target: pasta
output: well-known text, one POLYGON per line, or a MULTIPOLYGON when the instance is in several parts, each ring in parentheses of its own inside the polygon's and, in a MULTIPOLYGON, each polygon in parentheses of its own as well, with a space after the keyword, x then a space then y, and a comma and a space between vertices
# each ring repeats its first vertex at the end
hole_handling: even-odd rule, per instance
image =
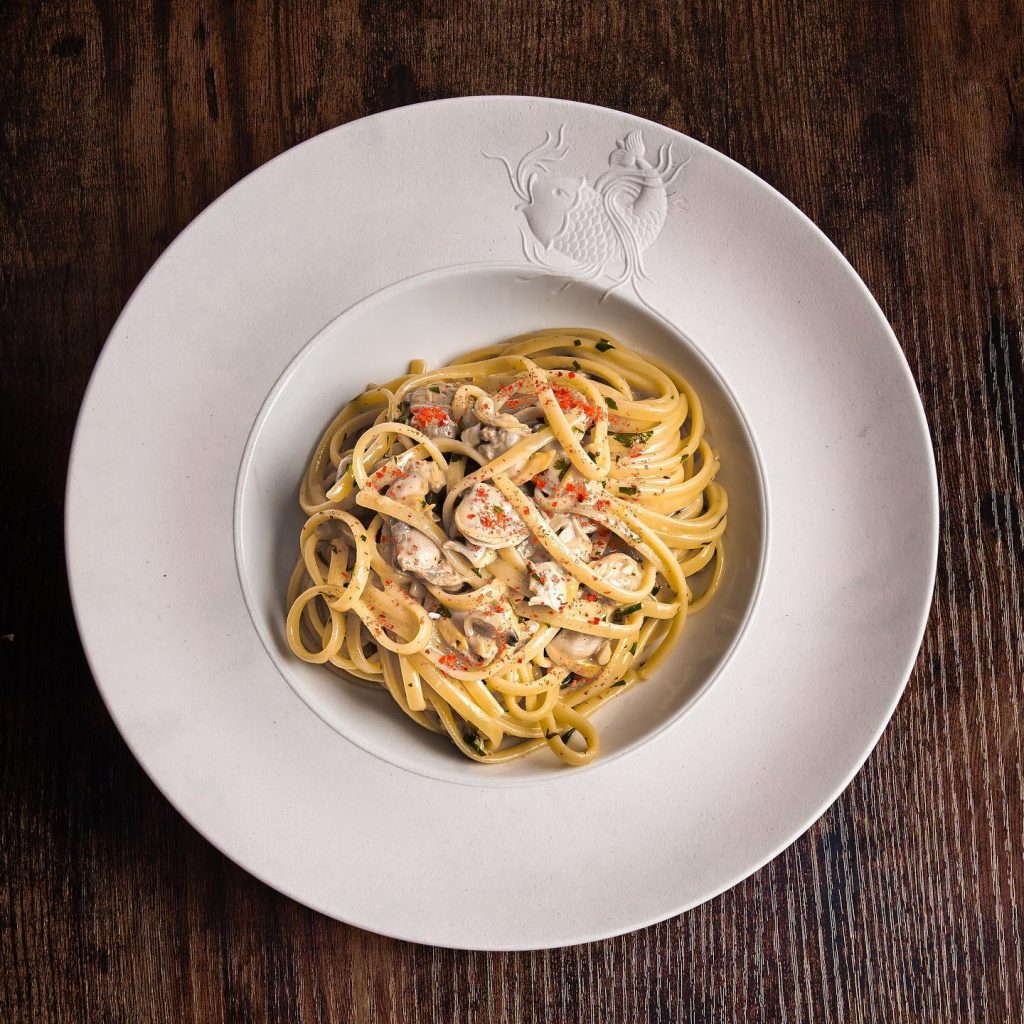
POLYGON ((716 481, 720 460, 707 441, 700 400, 679 374, 593 330, 559 328, 537 332, 471 352, 454 364, 431 370, 415 359, 407 374, 383 385, 370 384, 340 412, 323 434, 300 486, 300 505, 308 517, 299 537, 299 556, 287 590, 287 640, 296 657, 386 690, 405 714, 420 726, 449 738, 462 754, 481 763, 501 763, 546 748, 567 765, 585 765, 599 753, 599 739, 592 713, 651 675, 680 635, 688 616, 704 607, 720 585, 725 563, 726 493, 716 481), (697 597, 689 584, 698 573, 703 585, 697 597))

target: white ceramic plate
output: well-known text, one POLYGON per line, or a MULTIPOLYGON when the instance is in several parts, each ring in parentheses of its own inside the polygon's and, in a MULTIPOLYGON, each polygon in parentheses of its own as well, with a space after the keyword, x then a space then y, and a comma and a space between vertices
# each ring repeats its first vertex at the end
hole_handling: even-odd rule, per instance
POLYGON ((737 164, 679 133, 618 112, 555 100, 487 97, 407 107, 335 129, 275 159, 225 194, 176 240, 136 291, 110 336, 86 396, 72 452, 67 499, 67 558, 76 616, 93 672, 116 722, 140 762, 176 807, 223 852, 274 887, 331 916, 403 939, 481 949, 535 948, 593 940, 640 927, 698 904, 754 871, 813 822, 863 763, 892 712, 917 653, 930 602, 937 551, 937 489, 928 431, 912 378, 891 330, 862 282, 826 238, 786 200, 737 164), (538 326, 594 325, 675 362, 701 389, 731 500, 727 588, 688 628, 671 664, 600 715, 606 756, 586 771, 565 770, 543 756, 503 769, 473 767, 369 693, 290 660, 280 638, 284 587, 302 519, 293 498, 309 453, 328 417, 369 380, 397 374, 412 355, 441 363, 463 350, 538 326), (616 174, 625 162, 645 173, 643 208, 609 209, 616 174), (622 260, 624 236, 641 257, 622 260))

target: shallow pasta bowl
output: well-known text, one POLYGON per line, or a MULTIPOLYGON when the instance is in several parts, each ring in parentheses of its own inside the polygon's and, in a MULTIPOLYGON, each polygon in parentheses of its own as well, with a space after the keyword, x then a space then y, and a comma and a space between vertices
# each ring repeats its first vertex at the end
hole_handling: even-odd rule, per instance
POLYGON ((753 871, 805 829, 853 776, 886 724, 916 656, 930 602, 937 546, 937 488, 927 427, 905 360, 877 305, 842 256, 790 203, 736 164, 680 134, 621 113, 553 100, 482 97, 406 108, 338 128, 279 157, 230 190, 179 237, 144 280, 111 333, 86 396, 72 452, 67 495, 67 562, 78 626, 99 688, 132 751, 175 806, 219 848, 267 883, 332 916, 401 938, 472 948, 528 948, 591 940, 645 925, 697 904, 753 871), (465 764, 365 694, 289 664, 280 646, 283 587, 301 519, 294 492, 310 450, 330 414, 372 378, 401 371, 410 356, 437 363, 483 343, 541 326, 597 325, 675 363, 701 390, 731 496, 729 591, 688 625, 674 662, 600 715, 610 757, 581 773, 537 762, 502 773, 465 764), (608 171, 628 166, 641 171, 653 213, 619 248, 605 230, 608 171), (531 899, 498 880, 527 867, 531 899), (585 871, 563 866, 567 848, 586 851, 585 871))
POLYGON ((395 378, 412 359, 426 357, 436 367, 471 349, 553 325, 591 326, 630 343, 633 350, 652 355, 681 370, 698 391, 709 427, 708 437, 724 463, 718 479, 730 497, 727 568, 721 589, 705 610, 692 618, 652 685, 641 684, 598 713, 601 754, 589 768, 606 765, 663 729, 696 703, 729 660, 754 606, 767 549, 766 502, 761 471, 750 430, 726 384, 701 352, 669 323, 627 294, 607 296, 605 287, 525 270, 521 264, 487 264, 432 272, 385 289, 340 316, 303 349, 277 382, 256 422, 241 464, 234 525, 241 586, 258 632, 280 672, 309 706, 346 738, 384 760, 432 778, 480 786, 557 779, 566 769, 545 751, 508 764, 483 767, 462 757, 447 740, 411 726, 383 690, 342 683, 322 666, 303 663, 288 649, 284 633, 285 589, 296 559, 298 534, 305 517, 297 506, 298 480, 304 470, 312 443, 338 410, 368 382, 395 378), (355 351, 365 354, 355 366, 346 356, 355 351))

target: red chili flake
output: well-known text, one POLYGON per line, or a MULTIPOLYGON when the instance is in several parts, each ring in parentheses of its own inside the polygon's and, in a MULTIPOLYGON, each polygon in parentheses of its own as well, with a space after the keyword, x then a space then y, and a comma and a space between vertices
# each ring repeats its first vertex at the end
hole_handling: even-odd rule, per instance
POLYGON ((467 514, 466 518, 469 519, 475 519, 477 515, 473 514, 467 514))
POLYGON ((595 625, 600 623, 600 621, 601 621, 599 617, 594 617, 589 620, 590 623, 595 625))
POLYGON ((502 387, 497 393, 496 397, 500 398, 504 398, 523 388, 528 382, 528 378, 524 377, 517 379, 502 387))
POLYGON ((445 409, 439 406, 423 406, 416 409, 413 413, 411 421, 413 426, 423 430, 429 425, 443 426, 450 420, 445 409))
POLYGON ((455 669, 457 665, 457 660, 454 653, 447 653, 438 659, 441 664, 450 669, 455 669))
POLYGON ((570 379, 574 379, 576 375, 574 372, 569 372, 568 376, 569 378, 570 379))

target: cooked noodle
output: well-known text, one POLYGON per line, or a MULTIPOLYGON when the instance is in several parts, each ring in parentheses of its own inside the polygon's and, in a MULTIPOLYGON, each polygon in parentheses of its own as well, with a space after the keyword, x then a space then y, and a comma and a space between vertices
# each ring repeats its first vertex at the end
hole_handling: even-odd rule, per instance
POLYGON ((652 673, 678 638, 688 615, 705 606, 719 586, 723 570, 727 501, 696 393, 677 373, 593 330, 551 329, 482 348, 436 371, 415 359, 408 374, 384 385, 371 385, 343 409, 325 431, 301 485, 300 503, 308 518, 300 536, 300 555, 288 588, 287 638, 296 656, 385 688, 402 711, 425 729, 447 736, 465 756, 484 763, 506 762, 546 747, 565 763, 581 766, 596 757, 600 743, 591 715, 652 673), (706 583, 695 598, 687 580, 699 572, 706 583))

